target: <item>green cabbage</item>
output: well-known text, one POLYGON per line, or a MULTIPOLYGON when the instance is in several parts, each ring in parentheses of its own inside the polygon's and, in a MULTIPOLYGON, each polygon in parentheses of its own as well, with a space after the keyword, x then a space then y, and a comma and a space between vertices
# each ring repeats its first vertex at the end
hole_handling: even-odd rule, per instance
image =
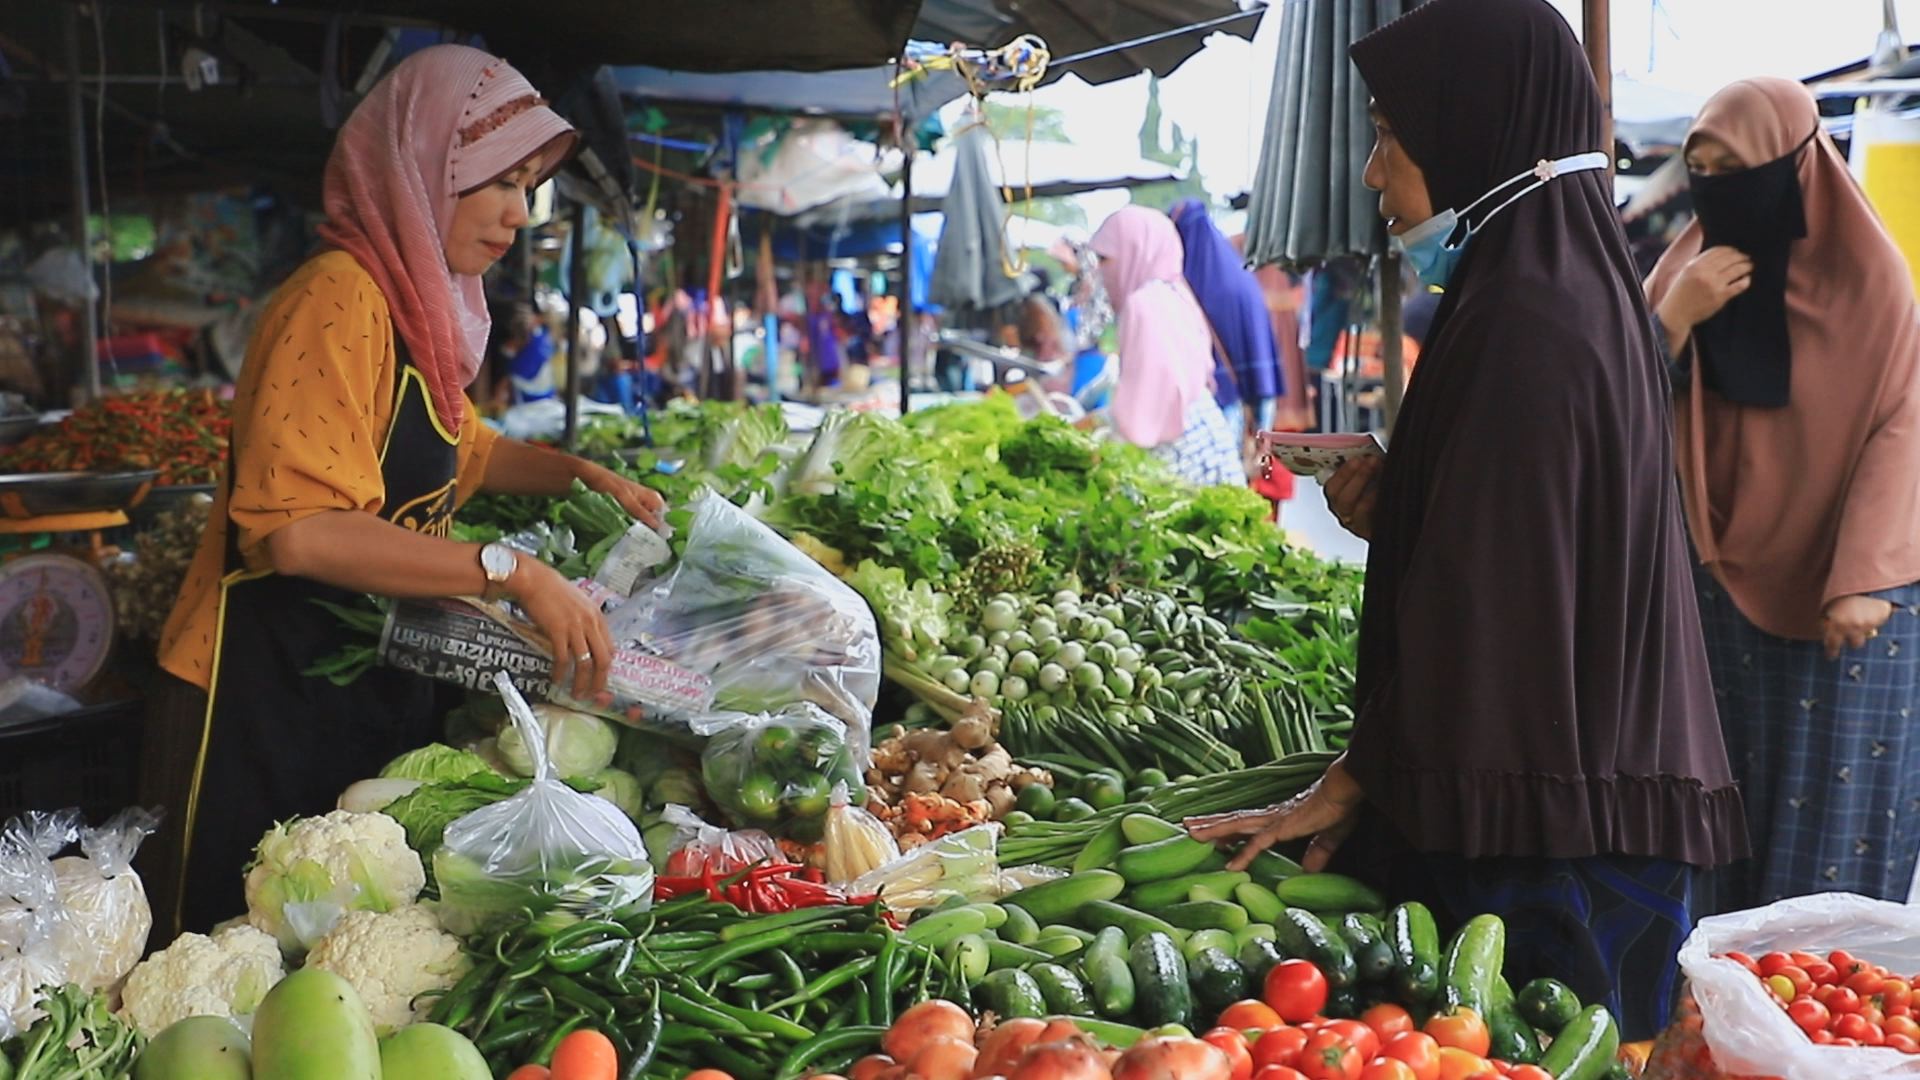
MULTIPOLYGON (((546 731, 546 749, 554 776, 563 779, 586 776, 608 768, 618 747, 618 732, 611 723, 594 716, 544 704, 533 708, 546 731)), ((531 777, 534 772, 533 755, 517 727, 509 726, 498 737, 498 749, 509 767, 521 775, 531 777)))
POLYGON ((379 773, 379 778, 419 780, 427 783, 464 780, 476 774, 491 771, 485 760, 470 751, 462 750, 440 743, 431 743, 420 748, 403 754, 389 762, 379 773))
POLYGON ((642 785, 631 773, 615 768, 605 768, 591 775, 591 779, 597 781, 599 786, 593 793, 619 807, 630 818, 638 819, 644 811, 645 795, 642 785))

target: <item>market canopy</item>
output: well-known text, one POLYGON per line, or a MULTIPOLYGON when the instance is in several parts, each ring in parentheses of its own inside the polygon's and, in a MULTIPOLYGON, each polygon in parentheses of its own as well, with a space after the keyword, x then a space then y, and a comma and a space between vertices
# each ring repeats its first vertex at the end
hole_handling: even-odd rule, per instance
MULTIPOLYGON (((1230 18, 1243 12, 1243 5, 1234 0, 922 0, 913 38, 999 48, 1025 33, 1043 38, 1055 63, 1085 52, 1099 54, 1071 63, 1071 71, 1094 85, 1150 72, 1165 76, 1205 46, 1205 33, 1192 32, 1169 35, 1169 31, 1230 18), (1110 45, 1153 38, 1127 48, 1105 51, 1110 45)), ((1218 30, 1251 40, 1266 6, 1261 4, 1245 8, 1245 17, 1220 23, 1218 30)), ((1054 78, 1070 69, 1055 67, 1054 78)))
POLYGON ((897 106, 912 128, 967 91, 964 82, 952 72, 937 72, 905 82, 896 90, 892 84, 898 69, 889 65, 845 70, 813 72, 774 70, 719 74, 660 67, 635 66, 618 68, 614 74, 623 96, 640 103, 844 118, 869 118, 892 114, 897 106))

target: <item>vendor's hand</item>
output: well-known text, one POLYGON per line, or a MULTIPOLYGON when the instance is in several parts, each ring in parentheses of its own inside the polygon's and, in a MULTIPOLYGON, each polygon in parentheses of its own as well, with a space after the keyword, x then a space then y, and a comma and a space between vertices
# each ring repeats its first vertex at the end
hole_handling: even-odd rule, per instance
POLYGON ((1373 515, 1378 502, 1378 478, 1385 465, 1385 459, 1377 454, 1352 459, 1343 464, 1325 484, 1325 495, 1328 505, 1342 526, 1363 540, 1371 540, 1373 529, 1373 515))
POLYGON ((1828 605, 1823 616, 1823 639, 1828 659, 1838 659, 1844 649, 1860 649, 1876 637, 1893 612, 1893 604, 1864 594, 1837 598, 1828 605))
POLYGON ((1188 818, 1183 823, 1195 839, 1211 842, 1225 841, 1246 835, 1252 837, 1228 864, 1229 871, 1245 870, 1259 853, 1279 842, 1310 835, 1314 836, 1302 864, 1309 873, 1324 869, 1336 850, 1352 831, 1364 795, 1341 761, 1335 761, 1321 780, 1291 800, 1270 808, 1188 818))
POLYGON ((1750 288, 1754 264, 1751 258, 1735 248, 1720 246, 1709 249, 1694 257, 1683 269, 1656 311, 1663 326, 1682 337, 1718 313, 1732 299, 1750 288))
POLYGON ((598 605, 555 570, 529 556, 520 555, 519 564, 507 585, 515 600, 550 643, 554 660, 552 679, 556 690, 571 686, 573 698, 585 701, 605 688, 614 653, 611 635, 598 605))
POLYGON ((666 505, 662 496, 648 487, 601 466, 586 464, 579 473, 580 479, 589 489, 606 495, 614 499, 632 516, 657 530, 663 527, 666 505))

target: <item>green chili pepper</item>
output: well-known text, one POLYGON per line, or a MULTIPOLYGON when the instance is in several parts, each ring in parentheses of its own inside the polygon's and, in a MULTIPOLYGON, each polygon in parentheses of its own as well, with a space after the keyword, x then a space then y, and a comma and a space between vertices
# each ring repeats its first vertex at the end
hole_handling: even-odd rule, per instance
POLYGON ((585 1014, 576 1014, 556 1027, 541 1044, 530 1060, 535 1064, 546 1065, 551 1063, 553 1055, 561 1041, 589 1019, 585 1014))
POLYGON ((593 968, 632 944, 627 940, 612 938, 589 945, 561 950, 549 950, 547 965, 555 971, 567 974, 578 974, 593 968))
POLYGON ((774 1076, 779 1080, 801 1076, 807 1065, 823 1055, 850 1048, 872 1045, 878 1045, 886 1029, 876 1026, 854 1026, 826 1032, 793 1048, 775 1070, 774 1076))
POLYGON ((812 1001, 847 983, 864 977, 875 965, 877 957, 868 956, 848 963, 815 979, 800 992, 769 1006, 773 1011, 792 1005, 812 1001))

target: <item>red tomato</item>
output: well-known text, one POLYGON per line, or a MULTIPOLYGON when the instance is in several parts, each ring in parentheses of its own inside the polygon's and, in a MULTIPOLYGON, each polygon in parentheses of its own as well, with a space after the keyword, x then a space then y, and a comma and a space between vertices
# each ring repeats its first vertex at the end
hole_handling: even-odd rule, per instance
POLYGON ((1484 1021, 1473 1010, 1462 1008, 1448 1014, 1438 1015, 1429 1020, 1424 1030, 1443 1048, 1456 1048, 1483 1059, 1490 1049, 1490 1034, 1484 1021))
POLYGON ((1845 978, 1865 967, 1849 953, 1843 950, 1836 950, 1828 954, 1826 960, 1845 978))
POLYGON ((1814 992, 1809 996, 1824 1005, 1829 1005, 1833 994, 1841 988, 1828 984, 1823 984, 1815 987, 1814 992))
POLYGON ((1745 953, 1736 951, 1723 954, 1723 958, 1734 961, 1747 969, 1756 976, 1760 974, 1760 969, 1756 959, 1745 953))
POLYGON ((1281 1065, 1272 1065, 1264 1068, 1255 1074, 1253 1080, 1307 1080, 1298 1070, 1289 1066, 1281 1065))
POLYGON ((1885 1041, 1886 1046, 1908 1054, 1920 1053, 1920 1040, 1901 1034, 1887 1034, 1885 1041))
POLYGON ((1782 968, 1793 965, 1793 961, 1787 954, 1780 952, 1771 952, 1761 956, 1757 962, 1762 977, 1767 977, 1776 973, 1782 968))
POLYGON ((1910 984, 1903 980, 1889 977, 1882 986, 1879 992, 1884 1008, 1890 1009, 1911 1004, 1912 992, 1910 984))
POLYGON ((1283 1026, 1269 1031, 1254 1044, 1251 1051, 1252 1057, 1257 1070, 1276 1065, 1291 1066, 1309 1039, 1309 1034, 1299 1028, 1283 1026))
POLYGON ((1913 1016, 1913 1010, 1910 1003, 1895 1003, 1886 1005, 1884 1011, 1888 1017, 1909 1018, 1913 1016))
POLYGON ((1837 987, 1824 1003, 1835 1016, 1858 1013, 1862 1005, 1858 994, 1849 988, 1837 987))
POLYGON ((1837 1037, 1833 1040, 1832 1045, 1840 1047, 1858 1047, 1863 1045, 1858 1039, 1837 1037))
POLYGON ((1368 1024, 1355 1020, 1331 1020, 1322 1028, 1322 1032, 1333 1032, 1339 1035, 1358 1051, 1366 1062, 1380 1055, 1382 1039, 1368 1024))
POLYGON ((1809 1033, 1809 1037, 1814 1044, 1819 1045, 1831 1045, 1835 1040, 1831 1031, 1826 1029, 1821 1029, 1809 1033))
POLYGON ((1294 959, 1282 962, 1269 972, 1264 983, 1263 1000, 1286 1022, 1297 1023, 1309 1020, 1324 1010, 1328 997, 1328 986, 1324 976, 1317 967, 1308 961, 1294 959))
POLYGON ((1415 1026, 1409 1012, 1400 1006, 1389 1003, 1384 1003, 1373 1007, 1361 1015, 1360 1020, 1372 1029, 1383 1043, 1397 1035, 1415 1030, 1415 1026))
POLYGON ((1831 964, 1824 961, 1819 961, 1803 968, 1814 981, 1816 985, 1841 983, 1845 980, 1831 964))
POLYGON ((1272 1008, 1259 1000, 1248 999, 1234 1003, 1221 1013, 1217 1021, 1218 1026, 1247 1030, 1269 1031, 1282 1025, 1282 1020, 1272 1008))
POLYGON ((1506 1074, 1514 1080, 1554 1080, 1551 1074, 1544 1069, 1534 1065, 1519 1065, 1506 1074))
POLYGON ((1883 1026, 1885 1019, 1884 1013, 1876 1006, 1868 1002, 1864 1002, 1859 1014, 1870 1023, 1876 1026, 1883 1026))
POLYGON ((1254 1063, 1245 1038, 1240 1031, 1232 1027, 1223 1026, 1210 1030, 1201 1039, 1225 1054, 1231 1065, 1230 1080, 1251 1080, 1254 1070, 1254 1063))
POLYGON ((1804 969, 1794 966, 1788 966, 1775 973, 1775 978, 1784 977, 1791 982, 1794 993, 1790 995, 1782 995, 1789 1000, 1794 996, 1810 994, 1814 988, 1814 982, 1804 969))
POLYGON ((1432 1037, 1421 1032, 1413 1031, 1397 1035, 1387 1040, 1383 1048, 1384 1055, 1407 1064, 1413 1071, 1417 1080, 1439 1080, 1439 1045, 1432 1037))
POLYGON ((1818 1001, 1811 998, 1803 998, 1793 1001, 1788 1007, 1788 1014, 1802 1030, 1809 1033, 1826 1028, 1832 1019, 1830 1011, 1818 1001))
POLYGON ((1491 1065, 1485 1058, 1455 1047, 1442 1047, 1439 1053, 1440 1069, 1440 1080, 1473 1080, 1477 1077, 1495 1075, 1491 1065))
POLYGON ((1862 1016, 1857 1013, 1850 1013, 1836 1017, 1830 1030, 1838 1037, 1866 1042, 1873 1031, 1873 1026, 1862 1016))
POLYGON ((1900 1035, 1920 1041, 1920 1023, 1908 1016, 1889 1016, 1884 1023, 1883 1027, 1888 1036, 1900 1035))
POLYGON ((1296 1065, 1307 1080, 1358 1080, 1364 1068, 1365 1058, 1337 1032, 1323 1030, 1314 1034, 1301 1052, 1296 1065))
POLYGON ((1886 977, 1873 969, 1858 971, 1844 981, 1846 986, 1865 998, 1880 994, 1888 983, 1886 977))
POLYGON ((1381 1057, 1376 1059, 1367 1066, 1361 1074, 1360 1080, 1417 1080, 1416 1074, 1407 1065, 1394 1059, 1381 1057))

